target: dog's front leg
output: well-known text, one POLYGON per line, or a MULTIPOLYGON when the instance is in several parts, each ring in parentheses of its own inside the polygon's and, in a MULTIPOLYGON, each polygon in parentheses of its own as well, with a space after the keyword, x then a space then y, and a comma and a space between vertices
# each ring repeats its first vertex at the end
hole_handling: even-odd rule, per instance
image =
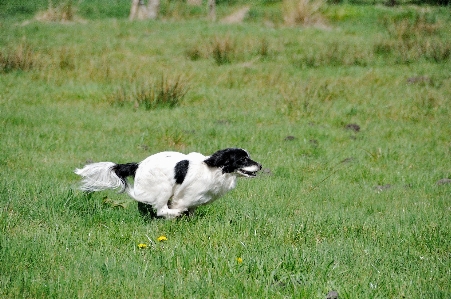
POLYGON ((169 207, 167 205, 157 210, 157 216, 166 218, 167 219, 172 219, 180 216, 188 209, 167 208, 169 207))
POLYGON ((195 211, 197 207, 191 207, 190 209, 189 207, 186 213, 187 215, 191 217, 192 216, 194 216, 195 212, 195 211))

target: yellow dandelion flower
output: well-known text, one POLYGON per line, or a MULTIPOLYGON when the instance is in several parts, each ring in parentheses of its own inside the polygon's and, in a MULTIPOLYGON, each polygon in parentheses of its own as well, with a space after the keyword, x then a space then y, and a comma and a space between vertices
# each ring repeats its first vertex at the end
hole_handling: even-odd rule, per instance
POLYGON ((167 239, 167 237, 163 235, 157 238, 157 240, 161 242, 162 241, 166 241, 167 239))
POLYGON ((138 244, 138 248, 143 249, 147 248, 147 244, 143 243, 139 243, 141 244, 138 244))
POLYGON ((243 261, 244 260, 240 257, 238 257, 237 260, 238 263, 242 263, 243 261))

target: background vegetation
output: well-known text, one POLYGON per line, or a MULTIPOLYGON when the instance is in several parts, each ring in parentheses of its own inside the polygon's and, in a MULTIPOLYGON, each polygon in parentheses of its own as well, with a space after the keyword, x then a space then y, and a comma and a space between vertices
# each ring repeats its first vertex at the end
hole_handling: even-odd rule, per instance
POLYGON ((72 3, 73 21, 41 18, 48 9, 48 1, 0 2, 0 176, 0 298, 8 298, 190 298, 324 298, 330 290, 337 290, 341 298, 448 298, 451 294, 451 224, 450 177, 451 131, 450 12, 448 7, 403 5, 391 7, 361 3, 322 4, 317 11, 322 20, 313 23, 287 22, 282 1, 253 1, 247 18, 239 24, 222 24, 221 19, 242 7, 243 1, 218 1, 218 23, 207 22, 204 7, 189 7, 179 1, 163 1, 161 17, 156 21, 129 22, 127 1, 81 1, 72 3), (240 180, 236 189, 214 204, 201 208, 194 217, 170 221, 143 218, 130 198, 111 192, 84 194, 76 190, 78 179, 71 171, 90 161, 133 162, 163 150, 210 153, 230 145, 246 148, 265 168, 256 180, 240 180))

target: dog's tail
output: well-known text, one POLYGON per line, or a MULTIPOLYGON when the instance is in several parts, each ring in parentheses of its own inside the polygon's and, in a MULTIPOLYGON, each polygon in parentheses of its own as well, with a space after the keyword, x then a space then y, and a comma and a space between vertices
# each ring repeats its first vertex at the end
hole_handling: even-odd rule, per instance
POLYGON ((81 169, 76 169, 75 173, 83 178, 80 188, 81 190, 90 192, 111 189, 119 189, 119 192, 130 191, 130 186, 127 180, 127 177, 134 176, 139 165, 138 163, 116 164, 112 162, 100 162, 86 165, 81 169))

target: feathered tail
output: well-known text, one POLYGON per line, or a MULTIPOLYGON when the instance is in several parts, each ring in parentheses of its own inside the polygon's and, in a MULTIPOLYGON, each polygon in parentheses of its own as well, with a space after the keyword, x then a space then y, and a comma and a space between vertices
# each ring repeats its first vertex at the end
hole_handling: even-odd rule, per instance
POLYGON ((119 192, 129 191, 130 187, 126 178, 130 176, 134 177, 139 164, 138 163, 116 164, 112 162, 100 162, 86 165, 81 169, 76 169, 75 173, 83 178, 80 188, 81 190, 90 192, 111 189, 119 189, 119 192))

